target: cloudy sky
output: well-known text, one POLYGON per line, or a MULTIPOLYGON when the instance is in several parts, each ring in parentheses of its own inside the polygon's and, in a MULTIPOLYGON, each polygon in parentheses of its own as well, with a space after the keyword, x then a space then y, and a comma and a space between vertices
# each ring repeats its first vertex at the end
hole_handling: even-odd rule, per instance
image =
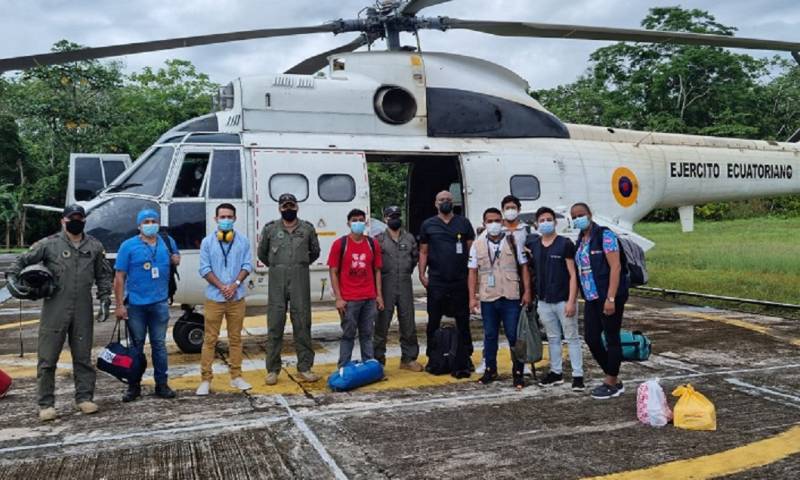
MULTIPOLYGON (((372 0, 42 0, 0 0, 0 58, 47 52, 54 42, 64 38, 90 47, 184 36, 263 28, 314 25, 338 18, 353 18, 362 7, 372 4, 372 0)), ((546 88, 572 81, 586 69, 588 54, 607 43, 590 41, 505 38, 463 31, 440 32, 426 31, 421 34, 422 50, 452 52, 480 57, 510 68, 529 81, 534 88, 546 88)), ((223 84, 238 76, 283 71, 302 59, 351 40, 356 34, 315 34, 305 36, 247 41, 122 57, 128 71, 134 71, 146 66, 158 67, 167 58, 189 59, 215 81, 223 84)), ((423 11, 423 15, 434 16, 442 15, 466 19, 511 20, 637 28, 649 7, 673 5, 678 2, 649 0, 456 0, 423 11)), ((800 9, 796 0, 683 0, 680 6, 708 10, 722 23, 738 27, 738 36, 800 41, 800 9)), ((412 35, 403 35, 403 44, 415 45, 412 35)))

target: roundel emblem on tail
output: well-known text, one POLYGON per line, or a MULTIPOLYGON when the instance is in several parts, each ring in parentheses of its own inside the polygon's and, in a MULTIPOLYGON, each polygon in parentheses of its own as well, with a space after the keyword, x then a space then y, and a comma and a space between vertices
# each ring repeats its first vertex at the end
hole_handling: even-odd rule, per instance
POLYGON ((625 167, 618 167, 613 173, 611 181, 611 189, 615 199, 622 206, 627 208, 633 205, 637 201, 639 190, 639 184, 636 175, 629 169, 625 167))

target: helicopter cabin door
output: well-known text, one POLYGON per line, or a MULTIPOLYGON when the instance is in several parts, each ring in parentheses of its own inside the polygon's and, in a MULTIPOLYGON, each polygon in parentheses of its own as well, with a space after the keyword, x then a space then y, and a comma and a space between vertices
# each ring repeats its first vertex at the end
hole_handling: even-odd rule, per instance
MULTIPOLYGON (((259 241, 262 227, 271 221, 280 219, 277 200, 284 193, 293 193, 298 201, 299 210, 298 217, 313 224, 318 234, 321 251, 320 257, 314 264, 318 266, 325 265, 333 241, 348 232, 347 215, 352 208, 364 209, 369 219, 369 190, 365 155, 361 152, 255 149, 252 154, 256 209, 256 237, 259 241)), ((257 261, 257 271, 266 271, 266 266, 257 261)))
POLYGON ((66 205, 93 199, 99 191, 107 186, 132 164, 128 154, 95 154, 71 153, 70 157, 66 205))

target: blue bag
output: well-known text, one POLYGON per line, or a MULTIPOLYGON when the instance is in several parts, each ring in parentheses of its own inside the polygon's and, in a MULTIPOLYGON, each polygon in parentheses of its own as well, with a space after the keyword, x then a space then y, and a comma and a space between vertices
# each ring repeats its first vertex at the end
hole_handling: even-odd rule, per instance
POLYGON ((109 374, 113 376, 124 383, 130 384, 138 382, 141 378, 147 367, 147 360, 144 354, 137 352, 128 336, 126 327, 126 342, 128 346, 122 344, 120 336, 120 321, 117 321, 112 336, 111 342, 98 354, 97 363, 97 369, 109 374), (113 340, 116 334, 116 341, 113 340))
MULTIPOLYGON (((628 361, 646 361, 649 357, 651 353, 651 341, 640 331, 631 331, 622 329, 620 333, 623 360, 628 361)), ((603 345, 607 348, 605 333, 603 331, 602 336, 603 345)))
POLYGON ((383 379, 384 375, 383 366, 376 359, 370 359, 363 363, 355 361, 351 361, 331 374, 328 379, 328 387, 333 391, 348 391, 383 379))

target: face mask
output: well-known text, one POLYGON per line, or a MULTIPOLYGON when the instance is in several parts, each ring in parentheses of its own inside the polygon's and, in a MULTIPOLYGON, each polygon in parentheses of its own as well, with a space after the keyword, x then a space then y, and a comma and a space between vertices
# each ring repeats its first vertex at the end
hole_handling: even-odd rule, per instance
POLYGON ((444 201, 446 202, 441 202, 438 207, 438 209, 441 213, 446 215, 452 212, 453 208, 453 204, 449 201, 444 201))
POLYGON ((538 230, 541 234, 545 235, 552 234, 555 230, 555 223, 552 221, 542 221, 538 223, 538 230))
POLYGON ((149 237, 154 236, 158 233, 159 229, 159 225, 157 224, 144 224, 141 226, 141 230, 142 234, 149 237))
POLYGON ((590 221, 588 217, 589 216, 581 216, 573 219, 573 226, 578 229, 582 231, 586 229, 590 226, 590 221))
POLYGON ((518 210, 514 209, 508 209, 504 211, 504 216, 505 220, 512 222, 516 220, 517 219, 519 214, 518 210))
POLYGON ((499 222, 494 222, 486 225, 486 228, 488 235, 493 236, 497 236, 501 233, 502 229, 502 224, 499 222))
POLYGON ((283 219, 289 222, 294 221, 297 217, 297 210, 290 209, 281 211, 281 215, 283 219))
POLYGON ((394 230, 398 230, 401 226, 402 222, 400 218, 392 218, 388 220, 387 225, 389 229, 394 230))
POLYGON ((217 222, 220 230, 224 232, 230 231, 233 227, 234 223, 234 219, 221 219, 217 222))
POLYGON ((353 221, 350 225, 351 232, 354 234, 359 235, 364 233, 366 226, 365 222, 361 221, 353 221))
POLYGON ((73 235, 77 235, 83 232, 85 226, 85 222, 80 220, 72 219, 66 222, 66 230, 73 235))

